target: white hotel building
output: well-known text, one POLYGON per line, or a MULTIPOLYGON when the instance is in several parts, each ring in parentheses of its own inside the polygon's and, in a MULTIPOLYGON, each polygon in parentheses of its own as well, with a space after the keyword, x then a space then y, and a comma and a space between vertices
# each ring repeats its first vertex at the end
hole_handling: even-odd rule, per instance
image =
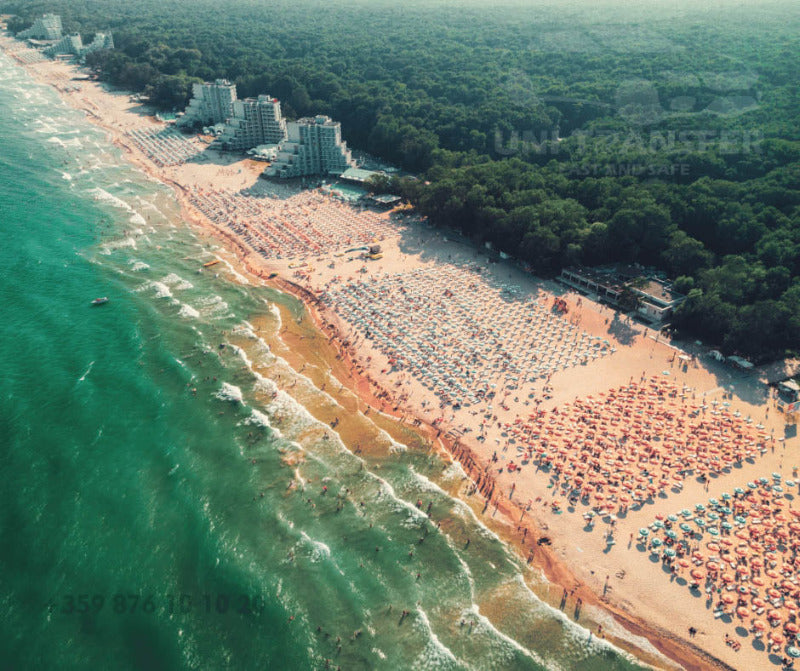
POLYGON ((231 151, 245 151, 261 145, 278 145, 286 139, 287 135, 286 121, 282 117, 280 103, 277 99, 267 95, 261 95, 257 98, 248 98, 241 100, 234 100, 232 107, 233 112, 231 117, 226 120, 226 127, 218 141, 224 150, 231 151))
POLYGON ((238 98, 235 85, 224 79, 218 79, 211 83, 193 83, 193 95, 183 117, 178 121, 179 125, 211 125, 225 122, 232 115, 233 103, 238 98))
POLYGON ((340 174, 349 167, 354 167, 354 162, 345 142, 341 138, 341 124, 321 115, 315 117, 303 118, 287 124, 287 139, 280 146, 277 159, 266 171, 266 175, 287 178, 315 175, 340 174))

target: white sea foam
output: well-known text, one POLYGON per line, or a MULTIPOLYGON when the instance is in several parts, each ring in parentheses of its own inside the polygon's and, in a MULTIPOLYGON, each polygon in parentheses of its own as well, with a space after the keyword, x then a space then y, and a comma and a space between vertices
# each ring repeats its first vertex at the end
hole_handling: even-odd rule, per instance
POLYGON ((103 244, 101 248, 101 253, 104 255, 110 255, 115 250, 125 248, 131 248, 136 249, 136 242, 134 238, 130 237, 126 237, 121 239, 116 240, 103 244))
POLYGON ((138 225, 145 225, 146 221, 142 215, 137 212, 132 215, 129 219, 130 223, 138 225))
POLYGON ((282 438, 281 432, 270 423, 269 417, 265 414, 251 407, 251 414, 245 421, 246 424, 262 427, 270 430, 273 438, 282 438))
POLYGON ((255 378, 254 390, 272 396, 278 394, 278 388, 275 382, 255 371, 252 372, 255 378))
POLYGON ((62 174, 62 179, 67 180, 65 181, 70 181, 73 179, 71 175, 67 172, 66 171, 62 171, 61 176, 62 174))
POLYGON ((129 212, 133 212, 133 208, 124 201, 99 187, 94 187, 86 192, 92 194, 96 201, 107 202, 121 209, 123 209, 129 212))
POLYGON ((149 264, 132 258, 129 262, 131 266, 131 271, 138 272, 146 270, 150 268, 149 264))
POLYGON ((185 318, 190 318, 194 319, 199 317, 200 313, 194 308, 189 305, 184 303, 181 307, 178 313, 179 316, 185 318))
POLYGON ((247 278, 242 275, 224 258, 220 258, 223 264, 228 268, 229 272, 233 275, 236 280, 242 284, 249 285, 250 283, 247 278))
POLYGON ((422 630, 428 641, 424 649, 412 664, 411 668, 423 670, 436 670, 459 667, 459 661, 451 650, 441 642, 432 627, 425 611, 418 607, 415 611, 414 627, 422 630))
POLYGON ((167 286, 161 282, 155 281, 151 281, 153 282, 148 282, 145 288, 151 288, 155 290, 155 296, 158 298, 171 298, 172 294, 168 286, 167 286))
POLYGON ((413 465, 409 465, 409 469, 413 477, 419 484, 420 488, 424 491, 436 493, 444 497, 450 498, 448 493, 424 475, 419 473, 414 469, 413 465))
POLYGON ((175 273, 171 273, 161 279, 161 282, 175 290, 185 290, 193 288, 193 284, 192 284, 175 273))
POLYGON ((534 652, 523 646, 518 642, 495 627, 488 618, 481 614, 478 605, 473 603, 470 608, 462 613, 462 619, 476 619, 479 627, 485 628, 497 640, 510 649, 527 657, 533 661, 538 665, 553 671, 557 671, 561 668, 553 663, 547 663, 534 652))
POLYGON ((197 304, 202 314, 208 316, 215 315, 228 309, 228 304, 218 295, 204 296, 198 300, 197 304))
POLYGON ((322 542, 314 540, 307 535, 303 530, 300 534, 305 544, 311 547, 311 554, 310 559, 313 564, 324 560, 330 558, 331 554, 329 546, 322 542))
POLYGON ((215 394, 216 397, 221 400, 237 403, 243 403, 243 395, 241 389, 238 387, 225 382, 223 382, 221 387, 215 394))

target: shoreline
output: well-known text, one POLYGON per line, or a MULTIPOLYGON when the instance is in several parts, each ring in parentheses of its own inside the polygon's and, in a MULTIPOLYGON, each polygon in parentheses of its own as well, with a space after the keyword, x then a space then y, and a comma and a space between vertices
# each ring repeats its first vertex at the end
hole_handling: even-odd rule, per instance
MULTIPOLYGON (((459 462, 486 501, 485 511, 494 505, 502 518, 489 520, 476 511, 476 515, 496 532, 524 562, 525 558, 514 534, 515 515, 525 509, 520 500, 513 500, 502 495, 498 477, 486 472, 492 464, 469 445, 456 440, 430 424, 413 406, 393 408, 392 395, 359 364, 355 353, 348 351, 348 341, 339 328, 324 316, 329 309, 319 305, 318 298, 307 288, 283 277, 274 280, 264 280, 263 272, 272 268, 233 234, 208 220, 190 204, 185 187, 161 174, 124 141, 117 129, 103 123, 102 117, 88 108, 79 108, 86 112, 91 122, 108 132, 113 143, 121 148, 130 162, 150 177, 172 188, 180 202, 182 218, 192 227, 220 242, 238 261, 239 267, 255 280, 294 296, 302 302, 320 334, 338 354, 330 364, 332 374, 357 395, 358 399, 373 411, 392 418, 405 428, 423 434, 431 443, 432 449, 447 453, 449 459, 459 462), (411 416, 420 424, 410 426, 403 420, 411 416), (380 406, 389 401, 389 410, 380 406)), ((625 612, 620 605, 604 599, 571 570, 569 565, 556 552, 545 545, 537 545, 531 565, 541 570, 549 582, 559 589, 576 589, 572 597, 581 597, 585 603, 610 614, 631 634, 646 638, 667 657, 686 668, 735 668, 652 622, 625 612)), ((537 520, 535 514, 530 514, 520 526, 529 530, 531 543, 549 532, 537 520)), ((623 650, 635 650, 639 659, 643 652, 629 641, 608 639, 623 650)), ((551 595, 545 600, 556 609, 558 600, 551 595)), ((474 510, 474 497, 463 499, 474 510)), ((102 90, 103 95, 126 95, 102 90)), ((61 98, 71 104, 69 98, 59 91, 61 98)), ((658 666, 658 659, 647 661, 658 666)), ((31 69, 20 63, 33 76, 31 69)))

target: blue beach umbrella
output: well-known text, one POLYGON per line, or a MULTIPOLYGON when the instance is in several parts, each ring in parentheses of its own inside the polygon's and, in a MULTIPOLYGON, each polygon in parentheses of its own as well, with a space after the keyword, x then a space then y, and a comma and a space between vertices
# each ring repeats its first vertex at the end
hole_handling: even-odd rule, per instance
POLYGON ((639 533, 639 535, 643 537, 647 537, 649 534, 649 529, 645 528, 640 528, 639 533))

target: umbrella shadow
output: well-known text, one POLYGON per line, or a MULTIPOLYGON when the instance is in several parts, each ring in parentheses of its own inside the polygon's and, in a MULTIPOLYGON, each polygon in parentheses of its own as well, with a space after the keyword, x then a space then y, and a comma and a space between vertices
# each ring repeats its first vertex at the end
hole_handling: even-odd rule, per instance
POLYGON ((783 664, 783 660, 779 656, 774 653, 770 653, 768 657, 768 658, 772 664, 778 666, 782 666, 783 664))
POLYGON ((766 648, 761 637, 754 637, 752 643, 752 647, 757 650, 760 651, 764 651, 766 648))
POLYGON ((746 637, 745 638, 749 636, 749 631, 744 626, 740 625, 738 625, 735 630, 738 636, 742 637, 746 637))

